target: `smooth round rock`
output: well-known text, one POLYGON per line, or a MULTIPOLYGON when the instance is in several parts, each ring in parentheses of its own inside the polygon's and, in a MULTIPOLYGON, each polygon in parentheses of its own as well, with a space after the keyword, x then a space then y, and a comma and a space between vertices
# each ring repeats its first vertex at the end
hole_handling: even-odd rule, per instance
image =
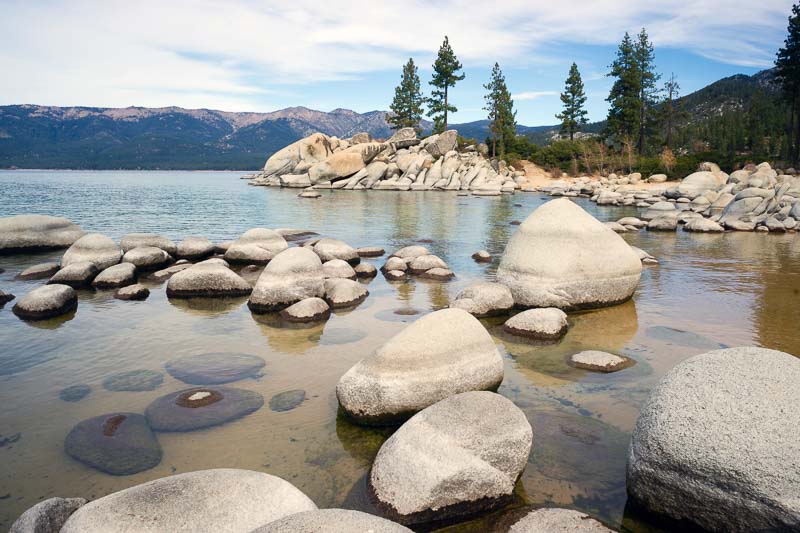
POLYGON ((288 249, 276 255, 260 275, 249 299, 248 306, 253 313, 264 313, 278 311, 307 298, 323 297, 325 293, 324 278, 322 263, 318 255, 308 248, 297 247, 288 249))
POLYGON ((669 216, 660 216, 650 220, 647 226, 647 231, 674 231, 677 229, 678 221, 677 217, 669 216))
POLYGON ((444 269, 448 269, 447 265, 440 257, 433 255, 424 255, 415 257, 409 261, 408 266, 410 271, 414 274, 421 274, 435 268, 444 269))
POLYGON ((390 281, 401 280, 405 279, 406 275, 406 272, 401 270, 389 270, 384 273, 385 278, 390 281))
POLYGON ((646 226, 647 222, 635 217, 624 217, 616 221, 617 223, 623 226, 632 226, 638 228, 642 228, 646 226))
POLYGON ((513 308, 514 304, 513 298, 510 291, 506 286, 499 283, 489 282, 476 282, 469 285, 458 294, 451 307, 462 309, 475 316, 481 318, 506 314, 513 308))
POLYGON ((365 300, 369 294, 368 290, 358 282, 347 279, 331 278, 324 281, 325 295, 325 299, 332 309, 337 309, 357 306, 365 300))
POLYGON ((357 275, 352 266, 344 260, 336 259, 325 262, 322 266, 324 277, 329 278, 356 279, 357 275))
POLYGON ((66 218, 32 214, 0 218, 0 253, 10 253, 50 249, 65 248, 69 246, 86 234, 81 228, 66 218))
POLYGON ((613 354, 601 351, 593 350, 589 350, 573 354, 570 359, 571 364, 578 368, 607 373, 615 372, 631 365, 630 359, 613 354))
POLYGON ((99 289, 119 288, 134 284, 136 281, 136 266, 129 262, 125 262, 110 267, 104 270, 97 275, 92 282, 93 286, 99 289))
POLYGON ((9 533, 58 533, 69 517, 79 508, 88 502, 82 498, 66 498, 54 497, 43 501, 26 510, 11 526, 9 533))
POLYGON ((78 302, 74 289, 66 285, 54 284, 36 288, 19 299, 12 309, 13 313, 24 320, 41 320, 55 317, 70 312, 77 308, 78 302))
POLYGON ((524 413, 509 400, 493 392, 473 391, 451 396, 421 411, 406 422, 381 446, 369 474, 368 487, 386 517, 404 524, 422 524, 427 522, 458 519, 500 507, 511 500, 516 482, 527 463, 532 444, 532 429, 524 413))
POLYGON ((380 247, 361 247, 356 249, 356 251, 360 257, 379 257, 385 255, 385 250, 380 247))
POLYGON ((302 300, 280 311, 280 316, 285 320, 292 322, 303 323, 327 320, 330 317, 331 309, 328 303, 324 299, 314 297, 302 300))
POLYGON ((106 390, 113 391, 152 391, 159 387, 163 382, 163 374, 152 370, 134 370, 111 375, 103 380, 103 386, 106 390))
POLYGON ((571 509, 551 508, 545 508, 530 512, 510 527, 507 533, 554 533, 559 532, 582 533, 613 533, 613 530, 607 528, 598 521, 583 513, 571 509))
POLYGON ((541 309, 530 309, 522 312, 512 317, 505 322, 503 326, 503 330, 508 333, 519 336, 545 340, 554 340, 563 337, 567 332, 569 325, 566 314, 558 308, 543 308, 541 309))
POLYGON ((800 442, 797 437, 800 426, 800 412, 797 408, 797 385, 800 381, 800 359, 790 354, 756 347, 740 347, 713 351, 692 357, 676 365, 655 388, 641 410, 633 432, 628 458, 627 489, 631 501, 655 514, 690 523, 710 531, 794 531, 800 523, 800 442))
POLYGON ((297 389, 283 392, 275 395, 269 400, 269 406, 272 411, 279 412, 284 412, 294 409, 304 402, 306 398, 306 391, 297 389))
POLYGON ((246 296, 252 292, 252 288, 249 283, 227 267, 220 264, 203 262, 196 264, 171 276, 168 282, 166 292, 168 297, 175 298, 207 297, 246 296))
POLYGON ((264 402, 263 397, 258 392, 228 387, 199 387, 179 391, 157 398, 147 407, 145 414, 150 425, 155 431, 190 431, 220 425, 243 417, 261 408, 264 402))
POLYGON ((194 260, 205 258, 213 254, 215 248, 213 243, 208 238, 197 236, 192 236, 186 238, 177 245, 176 258, 194 260))
POLYGON ((484 250, 480 250, 480 251, 473 253, 471 257, 477 262, 491 262, 492 258, 488 251, 484 250))
POLYGON ((24 270, 14 278, 17 280, 31 280, 48 279, 60 269, 60 263, 50 262, 34 265, 24 270))
POLYGON ((108 495, 86 504, 72 515, 62 529, 60 533, 169 533, 221 532, 249 532, 261 526, 293 514, 316 510, 316 505, 299 490, 283 479, 265 473, 238 469, 212 469, 192 472, 161 478, 108 495))
POLYGON ((374 278, 377 274, 377 268, 370 263, 366 262, 362 262, 354 268, 355 273, 358 278, 367 279, 374 278))
POLYGON ((313 245, 313 250, 320 258, 323 263, 335 259, 340 259, 347 262, 352 265, 357 265, 360 261, 360 257, 357 251, 349 245, 342 241, 330 238, 321 238, 313 245))
POLYGON ((214 352, 187 356, 175 359, 166 363, 165 367, 168 373, 175 378, 185 383, 195 385, 205 385, 222 384, 245 379, 258 377, 266 362, 260 357, 250 354, 231 352, 214 352))
POLYGON ((405 271, 408 269, 408 265, 404 259, 397 257, 389 257, 386 262, 382 267, 381 270, 385 272, 392 271, 405 271))
POLYGON ((577 309, 615 305, 630 298, 638 285, 642 269, 641 262, 625 240, 570 200, 563 198, 548 202, 535 210, 523 223, 509 241, 497 272, 497 280, 510 288, 516 305, 522 307, 556 307, 562 309, 577 309))
POLYGON ((724 228, 718 223, 708 219, 702 218, 695 218, 688 221, 683 227, 684 231, 708 233, 720 233, 724 232, 724 228))
POLYGON ((130 263, 143 270, 156 270, 169 263, 172 258, 167 252, 160 248, 151 246, 142 246, 131 249, 123 255, 122 261, 126 263, 130 263))
POLYGON ((62 269, 74 263, 90 262, 94 264, 98 270, 103 270, 120 262, 123 253, 121 248, 117 245, 115 241, 107 236, 95 233, 86 235, 77 240, 69 247, 62 258, 61 263, 62 269))
POLYGON ((273 230, 265 228, 254 228, 247 231, 228 248, 224 256, 226 261, 233 263, 262 264, 266 264, 270 261, 279 253, 287 249, 289 245, 282 236, 273 230))
POLYGON ((399 423, 415 413, 451 395, 473 390, 494 390, 501 384, 504 374, 503 361, 492 338, 480 322, 467 312, 459 309, 444 309, 419 318, 373 353, 359 362, 346 372, 338 382, 336 390, 339 403, 347 414, 359 423, 383 425, 399 423))
POLYGON ((160 282, 167 280, 175 274, 191 267, 192 265, 189 263, 184 263, 180 264, 175 264, 171 266, 161 270, 154 272, 149 275, 149 279, 151 279, 160 282))
POLYGON ((420 256, 426 255, 430 255, 430 251, 425 246, 417 245, 406 246, 395 251, 390 257, 396 257, 405 260, 409 261, 414 258, 420 256))
POLYGON ((428 279, 440 281, 446 281, 451 279, 455 277, 455 273, 449 269, 443 268, 433 268, 423 272, 418 276, 423 279, 428 279))
POLYGON ((66 453, 78 461, 103 472, 113 475, 128 475, 147 470, 159 464, 162 456, 162 450, 145 417, 135 413, 112 413, 91 418, 78 423, 67 435, 64 445, 66 453))
POLYGON ((150 294, 150 290, 142 284, 134 284, 118 289, 114 294, 114 298, 127 301, 142 301, 147 299, 150 294))
POLYGON ((62 401, 71 402, 76 402, 81 400, 90 394, 92 388, 88 385, 82 384, 70 386, 60 390, 59 397, 62 401))
POLYGON ((123 236, 119 243, 124 253, 138 247, 156 247, 161 249, 173 257, 177 255, 177 246, 173 241, 161 235, 150 233, 134 233, 123 236))
POLYGON ((89 286, 99 271, 95 264, 90 262, 80 262, 70 264, 60 269, 48 282, 48 284, 58 284, 67 285, 74 288, 80 288, 89 286))
POLYGON ((291 515, 256 529, 251 533, 405 533, 411 533, 411 530, 401 525, 383 518, 355 510, 333 509, 323 509, 315 511, 309 511, 291 515))

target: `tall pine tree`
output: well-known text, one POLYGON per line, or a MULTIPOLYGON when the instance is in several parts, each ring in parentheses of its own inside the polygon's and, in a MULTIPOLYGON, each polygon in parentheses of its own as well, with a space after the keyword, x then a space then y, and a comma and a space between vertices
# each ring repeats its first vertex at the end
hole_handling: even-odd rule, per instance
POLYGON ((607 119, 606 134, 618 142, 632 138, 637 134, 639 126, 639 98, 640 76, 638 69, 635 46, 627 31, 617 51, 617 56, 610 66, 610 71, 607 75, 615 79, 607 100, 610 105, 607 119))
POLYGON ((678 115, 678 110, 676 104, 679 94, 680 87, 673 73, 664 85, 664 100, 662 108, 664 121, 665 146, 671 150, 673 143, 673 135, 678 115))
POLYGON ((655 57, 653 47, 646 31, 643 27, 634 46, 634 55, 636 66, 636 71, 639 77, 638 82, 638 133, 637 148, 639 155, 643 155, 646 148, 646 138, 652 125, 652 121, 649 112, 656 105, 658 92, 657 83, 661 76, 655 72, 655 57))
POLYGON ((492 136, 492 156, 504 155, 512 145, 516 135, 516 113, 513 109, 513 101, 507 87, 504 76, 498 63, 494 64, 490 80, 484 87, 488 91, 484 98, 486 103, 484 110, 488 111, 489 129, 492 136))
POLYGON ((412 126, 419 134, 421 130, 419 126, 422 116, 424 99, 421 92, 418 70, 411 57, 404 67, 400 83, 395 89, 395 96, 390 106, 391 114, 386 118, 394 130, 412 126))
POLYGON ((788 34, 783 47, 777 52, 776 67, 776 80, 780 86, 782 92, 790 107, 790 116, 788 136, 789 156, 793 163, 797 163, 800 155, 800 141, 799 137, 800 123, 798 116, 800 108, 800 4, 795 4, 792 9, 787 30, 788 34))
POLYGON ((449 103, 449 88, 465 78, 464 74, 458 74, 463 67, 457 59, 449 43, 449 39, 446 35, 439 50, 437 58, 433 65, 433 75, 429 84, 434 87, 428 100, 428 116, 434 118, 434 132, 441 132, 447 129, 447 120, 448 112, 456 112, 457 108, 449 103))
POLYGON ((587 112, 583 107, 587 99, 584 92, 584 86, 576 63, 573 63, 570 69, 568 78, 565 83, 565 91, 560 96, 562 102, 564 107, 562 113, 555 115, 561 122, 561 134, 569 134, 570 140, 574 140, 574 136, 588 121, 587 117, 587 112))

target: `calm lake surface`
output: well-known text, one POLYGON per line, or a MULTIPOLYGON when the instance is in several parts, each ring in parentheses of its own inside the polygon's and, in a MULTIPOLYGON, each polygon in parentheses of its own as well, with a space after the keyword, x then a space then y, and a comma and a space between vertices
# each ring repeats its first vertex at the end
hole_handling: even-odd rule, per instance
MULTIPOLYGON (((369 299, 353 310, 335 313, 326 323, 305 329, 286 329, 248 311, 246 299, 169 301, 161 284, 146 282, 152 294, 145 303, 114 300, 111 291, 81 291, 78 313, 56 320, 28 324, 13 316, 10 303, 0 310, 0 529, 7 529, 19 513, 40 500, 55 496, 97 497, 159 477, 206 468, 233 467, 264 471, 289 480, 322 507, 367 508, 363 480, 380 445, 392 431, 357 427, 338 415, 334 386, 345 371, 421 315, 443 307, 470 281, 493 279, 499 257, 515 228, 510 222, 523 219, 548 198, 533 193, 480 199, 439 192, 324 191, 320 200, 298 199, 296 190, 249 187, 238 172, 104 172, 0 171, 0 216, 35 213, 65 216, 88 230, 118 238, 130 232, 158 232, 178 241, 188 235, 204 235, 216 241, 232 240, 251 227, 295 227, 339 238, 355 246, 382 246, 388 251, 421 241, 448 262, 458 277, 449 283, 415 281, 388 283, 381 275, 368 283, 369 299), (165 363, 177 357, 206 352, 245 352, 267 360, 261 377, 230 384, 262 393, 266 402, 278 392, 305 389, 307 400, 292 411, 275 412, 267 405, 243 419, 202 431, 157 434, 165 455, 157 467, 134 475, 117 477, 98 472, 69 458, 63 451, 63 439, 76 422, 113 411, 142 412, 154 398, 188 387, 164 372, 165 363), (141 368, 165 373, 163 384, 149 392, 110 392, 101 384, 108 375, 141 368), (59 400, 59 391, 77 383, 91 386, 91 394, 75 403, 59 400), (497 257, 493 264, 476 264, 469 256, 483 247, 497 257)), ((794 235, 655 233, 640 231, 623 237, 659 258, 660 266, 646 266, 634 300, 616 307, 569 315, 572 326, 565 338, 554 344, 536 344, 504 335, 497 320, 484 322, 505 358, 506 377, 499 391, 524 410, 534 429, 533 450, 511 507, 555 505, 577 508, 617 528, 644 531, 654 525, 626 510, 625 467, 629 438, 640 407, 652 387, 673 366, 689 356, 723 346, 758 345, 800 355, 800 238, 794 235), (568 367, 566 357, 585 348, 612 351, 633 358, 637 365, 609 376, 568 367)), ((0 289, 20 296, 44 282, 13 281, 14 275, 30 265, 60 258, 60 253, 0 257, 0 289)), ((576 201, 602 221, 638 213, 635 208, 601 207, 580 198, 576 201)), ((503 512, 453 529, 482 530, 503 512)), ((370 260, 380 267, 386 257, 370 260)))

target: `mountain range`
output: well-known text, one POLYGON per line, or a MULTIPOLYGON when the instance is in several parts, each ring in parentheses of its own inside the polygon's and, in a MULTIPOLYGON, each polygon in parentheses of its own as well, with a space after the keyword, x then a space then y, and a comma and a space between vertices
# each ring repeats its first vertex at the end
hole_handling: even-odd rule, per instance
MULTIPOLYGON (((344 109, 323 112, 301 107, 292 107, 269 113, 229 112, 204 109, 193 110, 176 107, 158 108, 129 107, 123 108, 61 107, 32 105, 0 106, 0 168, 143 169, 217 169, 254 170, 262 166, 267 157, 288 144, 317 131, 344 138, 360 132, 367 132, 375 138, 388 138, 392 132, 387 123, 385 110, 360 113, 344 109)), ((758 88, 772 89, 772 71, 764 71, 753 76, 739 75, 720 80, 696 92, 681 98, 679 103, 686 114, 697 119, 739 106, 758 88)), ((544 145, 558 132, 558 126, 519 126, 517 131, 544 145)), ((482 140, 488 135, 488 120, 452 125, 462 136, 482 140)), ((586 125, 585 131, 596 132, 603 130, 604 121, 586 125)), ((424 122, 422 128, 430 128, 430 123, 424 122)))

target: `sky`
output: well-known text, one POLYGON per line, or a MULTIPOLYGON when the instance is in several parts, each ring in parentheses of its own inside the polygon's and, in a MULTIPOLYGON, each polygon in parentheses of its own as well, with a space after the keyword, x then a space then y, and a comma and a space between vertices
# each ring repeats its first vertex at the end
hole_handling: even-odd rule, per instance
POLYGON ((429 93, 430 68, 445 34, 463 65, 466 78, 450 91, 458 112, 448 120, 455 123, 484 119, 483 87, 495 62, 499 62, 515 101, 518 123, 531 126, 553 124, 561 106, 559 96, 572 61, 576 62, 584 80, 590 120, 605 119, 610 78, 605 77, 622 35, 646 28, 656 50, 656 65, 664 80, 673 72, 685 95, 721 78, 738 73, 751 74, 770 67, 784 39, 792 0, 564 0, 497 0, 493 2, 465 0, 340 1, 300 0, 263 1, 247 0, 0 0, 0 105, 15 104, 108 107, 177 107, 266 112, 297 105, 325 111, 341 107, 361 112, 388 109, 404 63, 412 56, 418 65, 424 93, 429 93))

